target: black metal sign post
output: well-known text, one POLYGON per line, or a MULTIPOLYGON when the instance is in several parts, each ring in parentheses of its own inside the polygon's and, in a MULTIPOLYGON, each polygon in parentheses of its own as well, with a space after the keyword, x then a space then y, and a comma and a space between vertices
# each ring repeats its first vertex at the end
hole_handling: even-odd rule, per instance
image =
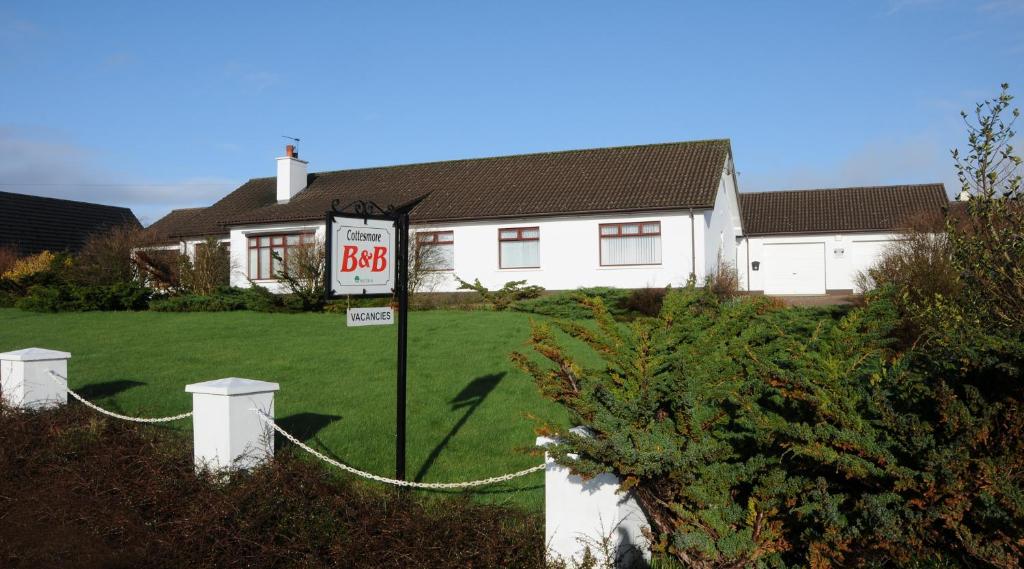
POLYGON ((398 231, 398 236, 397 290, 399 315, 397 336, 397 385, 396 426, 396 480, 406 480, 406 447, 407 363, 408 301, 408 283, 409 211, 400 213, 397 221, 398 231))
MULTIPOLYGON (((392 294, 397 297, 398 309, 397 354, 396 457, 396 480, 406 480, 406 433, 408 318, 408 281, 410 212, 427 197, 425 195, 400 206, 390 206, 385 209, 370 201, 357 201, 339 209, 340 200, 335 200, 326 216, 326 250, 327 262, 325 296, 329 301, 347 296, 332 289, 333 275, 337 268, 331 245, 334 219, 341 217, 368 220, 372 219, 392 221, 397 231, 396 240, 395 286, 392 294)), ((391 296, 388 294, 366 294, 365 288, 360 296, 373 297, 391 296)))

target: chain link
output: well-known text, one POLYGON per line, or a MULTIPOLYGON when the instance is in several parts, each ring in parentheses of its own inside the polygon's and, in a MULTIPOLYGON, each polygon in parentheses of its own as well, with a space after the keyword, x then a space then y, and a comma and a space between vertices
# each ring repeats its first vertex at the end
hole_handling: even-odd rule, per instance
POLYGON ((158 423, 169 422, 186 418, 192 416, 192 411, 174 416, 154 418, 145 418, 131 417, 106 410, 88 401, 67 386, 67 379, 61 376, 52 370, 47 370, 47 372, 55 381, 62 381, 68 393, 74 398, 86 406, 102 414, 119 419, 129 421, 141 423, 158 423))
POLYGON ((401 487, 432 489, 456 489, 477 487, 509 481, 536 472, 544 470, 546 465, 542 464, 517 472, 480 480, 452 483, 430 483, 407 481, 384 477, 360 470, 344 464, 325 455, 305 444, 277 425, 275 420, 262 410, 258 409, 251 409, 256 412, 277 432, 300 448, 331 465, 360 477, 383 483, 401 487))

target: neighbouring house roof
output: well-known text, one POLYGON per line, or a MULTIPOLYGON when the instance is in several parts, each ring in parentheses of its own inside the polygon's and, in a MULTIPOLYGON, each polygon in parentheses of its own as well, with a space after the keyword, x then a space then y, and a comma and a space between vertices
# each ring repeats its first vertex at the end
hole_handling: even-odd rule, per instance
POLYGON ((20 255, 31 255, 47 250, 54 252, 77 251, 84 245, 90 235, 124 225, 142 227, 135 215, 128 208, 5 192, 0 192, 0 246, 15 247, 20 255))
POLYGON ((429 197, 412 212, 413 221, 420 223, 486 219, 713 207, 723 170, 731 152, 729 140, 710 140, 555 152, 324 172, 309 174, 307 187, 284 205, 276 202, 276 178, 252 179, 215 204, 193 215, 180 214, 170 235, 179 237, 225 233, 227 225, 235 225, 322 220, 335 199, 343 205, 356 200, 371 200, 382 206, 401 205, 429 192, 429 197))
POLYGON ((741 215, 745 234, 750 236, 763 235, 887 231, 903 230, 907 221, 915 215, 941 211, 949 203, 943 184, 933 184, 778 191, 739 194, 741 215))

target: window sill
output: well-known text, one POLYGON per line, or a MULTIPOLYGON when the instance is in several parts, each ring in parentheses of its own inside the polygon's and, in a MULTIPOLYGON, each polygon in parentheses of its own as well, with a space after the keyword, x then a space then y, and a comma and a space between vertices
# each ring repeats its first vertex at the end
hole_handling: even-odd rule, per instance
POLYGON ((660 263, 658 264, 625 265, 606 265, 598 266, 596 270, 636 270, 656 268, 662 268, 664 265, 660 263))
POLYGON ((521 267, 517 268, 499 268, 498 271, 503 272, 522 272, 537 271, 541 269, 541 267, 521 267))

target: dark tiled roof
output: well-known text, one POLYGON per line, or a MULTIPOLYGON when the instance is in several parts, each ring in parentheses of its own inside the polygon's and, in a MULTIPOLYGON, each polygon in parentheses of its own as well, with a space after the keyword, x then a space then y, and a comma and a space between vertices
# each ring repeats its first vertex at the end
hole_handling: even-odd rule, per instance
POLYGON ((740 193, 740 206, 745 235, 795 234, 900 230, 913 215, 931 212, 939 212, 949 203, 943 184, 889 186, 740 193))
POLYGON ((4 192, 0 192, 0 246, 13 246, 23 255, 31 255, 46 250, 54 252, 77 251, 82 247, 90 235, 110 228, 127 224, 140 228, 139 222, 131 210, 127 208, 4 192))
POLYGON ((712 207, 730 148, 728 139, 568 151, 349 170, 310 174, 307 187, 286 204, 276 204, 276 178, 252 179, 177 229, 179 236, 224 233, 224 225, 321 220, 335 198, 345 204, 357 200, 371 200, 382 206, 402 204, 429 192, 430 196, 413 211, 414 222, 433 222, 549 215, 712 207))
POLYGON ((191 228, 197 218, 206 208, 186 208, 173 210, 160 219, 149 226, 145 231, 151 244, 157 245, 174 243, 178 240, 174 237, 191 228))

